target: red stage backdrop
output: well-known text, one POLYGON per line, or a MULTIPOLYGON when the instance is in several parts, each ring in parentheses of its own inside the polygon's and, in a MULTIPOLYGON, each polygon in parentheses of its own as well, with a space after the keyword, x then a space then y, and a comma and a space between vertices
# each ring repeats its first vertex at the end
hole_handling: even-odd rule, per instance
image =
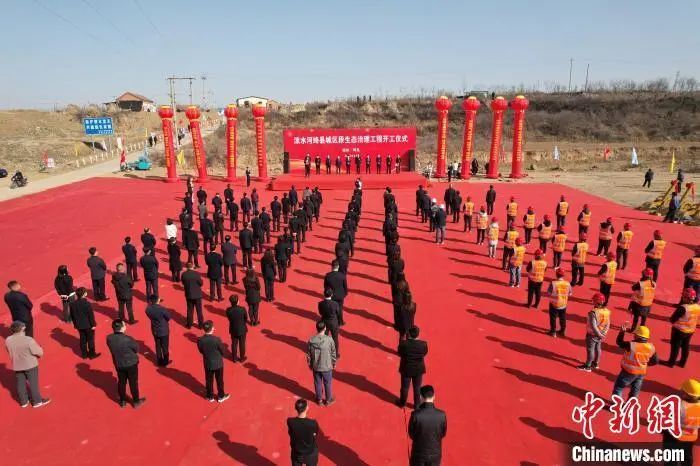
MULTIPOLYGON (((325 173, 325 164, 326 156, 330 154, 332 166, 335 167, 336 156, 340 155, 342 159, 343 173, 345 169, 345 155, 348 154, 354 157, 358 153, 362 158, 362 166, 361 171, 364 175, 365 159, 367 155, 371 155, 372 173, 375 173, 377 153, 382 156, 382 173, 384 173, 386 155, 392 155, 392 171, 397 155, 401 156, 402 170, 408 170, 408 150, 415 150, 416 144, 416 127, 374 127, 370 128, 343 128, 339 129, 321 128, 300 128, 284 129, 283 134, 284 151, 289 154, 290 166, 290 173, 303 173, 303 162, 306 155, 310 155, 313 168, 316 155, 320 155, 322 160, 323 173, 325 173)), ((351 172, 355 172, 354 159, 351 172)))

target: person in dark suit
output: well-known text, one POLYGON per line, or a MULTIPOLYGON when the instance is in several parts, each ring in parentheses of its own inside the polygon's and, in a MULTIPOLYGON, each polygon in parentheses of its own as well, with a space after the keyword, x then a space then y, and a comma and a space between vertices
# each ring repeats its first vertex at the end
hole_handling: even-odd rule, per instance
POLYGON ((126 273, 131 277, 133 282, 138 281, 137 264, 138 264, 137 255, 137 250, 131 243, 131 237, 128 236, 124 239, 125 243, 122 247, 122 251, 124 255, 126 267, 126 273))
POLYGON ((294 185, 293 184, 288 194, 289 201, 292 208, 294 208, 298 203, 299 202, 298 193, 296 190, 294 185))
POLYGON ((445 412, 436 408, 434 404, 435 393, 433 386, 427 385, 421 388, 420 393, 424 401, 417 409, 412 412, 409 422, 408 433, 413 442, 410 457, 410 466, 426 466, 430 465, 439 466, 442 458, 442 440, 447 434, 447 422, 445 412))
POLYGON ((285 237, 279 236, 277 242, 274 247, 275 260, 277 265, 278 271, 278 275, 280 283, 286 282, 286 276, 289 257, 288 256, 288 251, 289 245, 285 241, 285 237))
POLYGON ((260 324, 258 309, 259 311, 259 304, 261 300, 260 293, 260 285, 258 276, 252 268, 248 268, 244 280, 243 278, 243 283, 246 295, 246 301, 248 305, 249 320, 252 326, 256 326, 260 324))
POLYGON ((195 230, 191 229, 183 230, 183 245, 187 251, 188 255, 187 262, 189 263, 193 263, 195 268, 199 268, 198 254, 199 246, 199 238, 195 230))
POLYGON ((252 211, 254 215, 260 214, 259 213, 259 204, 260 200, 259 195, 256 188, 253 188, 251 192, 250 198, 252 206, 252 211))
POLYGON ((253 246, 253 251, 257 254, 262 252, 263 247, 264 235, 264 231, 261 220, 257 214, 255 214, 252 219, 250 224, 252 232, 253 246))
POLYGON ((220 338, 213 335, 214 327, 212 320, 207 320, 203 324, 204 335, 198 338, 197 345, 199 351, 202 355, 205 374, 206 398, 209 402, 215 402, 213 387, 214 378, 216 380, 218 397, 215 400, 221 403, 227 400, 231 396, 224 391, 224 373, 223 356, 225 352, 225 348, 223 343, 220 338))
POLYGON ((488 215, 492 215, 494 210, 494 206, 496 199, 496 190, 495 190, 493 185, 490 185, 485 198, 487 206, 487 213, 488 215))
POLYGON ((289 220, 289 215, 291 212, 292 207, 291 202, 287 194, 288 193, 283 193, 283 197, 281 201, 282 211, 283 220, 284 224, 288 224, 289 220))
POLYGON ((238 219, 239 208, 238 204, 234 201, 233 201, 228 205, 229 213, 230 227, 230 231, 238 231, 239 227, 239 217, 238 219))
POLYGON ((206 255, 205 260, 207 267, 207 277, 210 283, 210 300, 214 301, 216 295, 216 300, 223 301, 222 290, 222 276, 223 258, 216 250, 216 245, 212 244, 210 252, 206 255))
POLYGON ((145 312, 151 323, 151 331, 154 338, 156 358, 158 366, 166 366, 171 363, 169 356, 169 327, 170 315, 169 311, 159 304, 163 301, 157 296, 152 295, 148 297, 148 305, 145 312))
POLYGON ((231 276, 231 280, 233 284, 238 284, 237 275, 237 254, 238 248, 231 242, 231 238, 228 234, 225 238, 221 248, 221 252, 223 260, 223 273, 224 282, 227 286, 229 283, 229 276, 231 276))
POLYGON ((297 248, 296 253, 300 255, 301 249, 302 237, 303 229, 302 224, 302 220, 296 217, 292 217, 289 222, 289 229, 291 233, 292 243, 296 242, 297 248))
POLYGON ((261 212, 259 217, 261 222, 264 235, 264 239, 265 243, 270 243, 271 225, 272 220, 269 213, 267 211, 266 207, 262 207, 261 212))
POLYGON ((234 199, 234 192, 230 184, 227 184, 227 186, 224 190, 224 200, 227 206, 227 213, 229 213, 228 207, 230 203, 232 203, 234 199))
POLYGON ((420 391, 423 375, 426 371, 424 359, 428 352, 428 346, 426 342, 418 339, 419 333, 419 327, 413 326, 408 331, 408 339, 401 341, 398 347, 398 354, 400 357, 400 363, 399 370, 401 377, 401 383, 400 396, 396 403, 400 408, 405 406, 408 394, 409 385, 413 384, 414 404, 414 409, 420 405, 420 391))
POLYGON ((143 249, 154 249, 156 245, 156 240, 155 236, 151 233, 149 228, 144 228, 144 232, 141 236, 141 240, 143 247, 143 249))
POLYGON ((278 199, 278 196, 274 196, 274 198, 270 205, 270 210, 272 218, 272 231, 276 232, 280 232, 280 222, 282 211, 282 205, 278 199))
POLYGON ((244 221, 243 225, 243 229, 239 233, 239 243, 242 253, 242 260, 243 266, 249 269, 252 268, 252 254, 254 242, 253 237, 253 233, 248 227, 248 223, 244 221))
POLYGON ((123 320, 117 319, 112 322, 113 333, 107 336, 107 345, 110 350, 118 379, 118 389, 119 403, 122 408, 126 406, 127 401, 126 392, 126 384, 128 380, 132 398, 132 407, 137 408, 145 402, 146 398, 140 396, 138 384, 138 344, 134 339, 126 334, 126 325, 123 320))
POLYGON ((294 216, 298 221, 298 225, 297 225, 301 235, 301 242, 306 242, 306 233, 308 226, 308 222, 306 212, 303 203, 299 203, 297 210, 294 211, 294 216))
POLYGON ((184 209, 186 209, 191 215, 193 211, 193 202, 192 193, 186 193, 184 199, 183 198, 184 205, 184 209))
POLYGON ((63 318, 64 322, 69 323, 71 322, 70 311, 70 303, 75 300, 75 290, 73 278, 69 273, 66 265, 60 265, 57 271, 57 275, 54 280, 54 288, 61 300, 63 311, 63 318))
POLYGON ((229 333, 231 337, 232 345, 231 347, 233 362, 243 362, 247 361, 246 352, 247 319, 245 307, 239 306, 239 299, 238 295, 234 294, 229 297, 230 306, 226 311, 226 316, 229 322, 229 333))
POLYGON ((326 174, 331 174, 331 158, 330 154, 327 154, 325 160, 326 174))
POLYGON ((381 156, 382 155, 378 154, 376 156, 376 172, 377 174, 381 174, 382 160, 381 156))
POLYGON ((244 193, 240 201, 240 208, 242 212, 242 219, 244 223, 250 222, 251 218, 252 204, 251 199, 247 197, 247 193, 244 193))
POLYGON ((72 323, 75 329, 79 331, 81 356, 84 359, 90 358, 91 359, 97 358, 101 354, 95 352, 95 331, 96 323, 93 309, 90 303, 87 299, 87 290, 83 287, 76 289, 77 300, 71 303, 70 310, 72 323))
POLYGON ((93 296, 96 301, 104 301, 108 299, 105 294, 105 276, 107 268, 103 259, 98 254, 97 248, 91 247, 89 251, 90 256, 87 260, 87 265, 90 271, 92 282, 93 296))
POLYGON ((216 195, 212 198, 211 202, 213 206, 215 211, 218 210, 222 210, 223 206, 223 201, 218 192, 214 194, 216 195))
POLYGON ((246 187, 250 187, 251 183, 251 172, 249 168, 250 167, 246 167, 245 173, 246 181, 246 187))
POLYGON ((135 323, 133 309, 133 296, 132 294, 133 282, 130 276, 124 273, 124 265, 120 263, 116 265, 116 272, 112 275, 111 282, 114 288, 118 304, 118 311, 119 319, 125 320, 125 310, 127 312, 130 324, 135 323))
POLYGON ((172 282, 179 282, 182 269, 181 250, 177 243, 175 238, 170 238, 167 247, 169 267, 172 275, 172 282))
POLYGON ((202 235, 202 239, 203 253, 206 255, 208 252, 208 247, 214 244, 214 240, 216 233, 214 224, 212 220, 208 218, 208 214, 204 214, 203 218, 200 221, 200 231, 202 235))
POLYGON ((318 303, 318 311, 326 327, 326 334, 330 334, 334 342, 336 350, 336 357, 340 359, 339 344, 339 307, 337 302, 332 300, 333 294, 333 290, 329 288, 324 291, 324 299, 318 303))
POLYGON ((196 193, 196 196, 198 203, 206 203, 207 198, 207 194, 203 187, 204 186, 200 186, 196 193))
POLYGON ((277 273, 276 263, 271 249, 267 249, 264 254, 261 260, 261 271, 265 287, 265 297, 268 302, 272 302, 274 299, 274 283, 277 273))
POLYGON ((193 323, 193 312, 196 307, 198 326, 200 329, 203 322, 202 303, 202 286, 203 282, 200 274, 193 269, 193 263, 186 263, 186 270, 181 276, 181 281, 183 285, 186 300, 187 310, 187 321, 186 326, 188 329, 192 327, 193 323))
POLYGON ((145 285, 145 290, 146 296, 154 295, 158 296, 158 275, 159 263, 154 254, 154 249, 144 249, 144 256, 141 257, 140 261, 140 265, 143 270, 145 285))
POLYGON ((316 438, 320 431, 317 420, 307 418, 308 408, 308 402, 303 399, 298 399, 295 403, 296 417, 287 418, 287 425, 291 448, 291 460, 292 466, 316 466, 318 462, 319 451, 316 442, 316 438))
POLYGON ((213 220, 215 231, 214 242, 215 244, 219 243, 223 243, 224 239, 225 221, 225 217, 223 212, 220 208, 214 211, 213 220))
POLYGON ((28 295, 21 291, 21 284, 17 281, 13 280, 7 283, 9 291, 4 295, 4 300, 11 313, 12 321, 19 321, 25 324, 25 335, 33 338, 33 320, 32 311, 33 305, 28 296, 28 295))
POLYGON ((324 289, 332 289, 332 300, 338 304, 338 315, 339 325, 341 326, 345 325, 343 317, 343 302, 348 293, 347 280, 346 275, 339 271, 339 261, 335 260, 332 263, 332 271, 326 274, 324 278, 324 289))

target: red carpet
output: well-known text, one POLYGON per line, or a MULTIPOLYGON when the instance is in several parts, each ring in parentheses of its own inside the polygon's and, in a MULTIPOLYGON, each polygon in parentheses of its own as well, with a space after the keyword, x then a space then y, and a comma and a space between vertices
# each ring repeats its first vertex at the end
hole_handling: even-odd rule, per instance
MULTIPOLYGON (((142 301, 143 282, 138 283, 136 310, 139 321, 128 332, 143 343, 140 371, 142 393, 149 401, 140 410, 120 409, 115 402, 115 376, 104 340, 115 312, 115 298, 98 307, 97 345, 103 357, 85 364, 77 355, 77 332, 57 319, 59 302, 52 286, 57 265, 67 263, 78 284, 89 285, 85 264, 88 246, 97 245, 111 269, 121 257, 122 236, 138 237, 146 225, 162 238, 164 217, 180 212, 182 186, 141 180, 95 179, 4 203, 0 215, 0 283, 17 278, 34 301, 37 339, 47 352, 40 369, 43 394, 53 399, 52 405, 36 410, 19 408, 14 398, 14 374, 9 370, 5 351, 0 351, 0 441, 5 464, 58 465, 261 465, 288 464, 289 449, 285 423, 296 397, 312 398, 313 387, 302 349, 313 332, 317 302, 350 191, 325 191, 321 224, 314 226, 284 285, 276 284, 277 303, 261 303, 261 326, 249 331, 249 362, 243 366, 226 361, 225 380, 232 398, 224 404, 209 404, 203 398, 203 373, 194 341, 199 333, 183 328, 185 307, 181 287, 169 282, 166 263, 162 262, 161 294, 176 317, 171 325, 172 367, 158 370, 153 363, 152 340, 142 301)), ((619 355, 613 354, 614 334, 608 338, 600 372, 587 374, 573 369, 582 359, 586 302, 598 284, 593 276, 601 260, 592 257, 584 289, 577 289, 569 310, 569 339, 553 339, 542 333, 548 324, 545 299, 539 311, 523 309, 526 290, 507 288, 507 275, 458 226, 449 225, 447 244, 438 247, 413 214, 415 187, 396 192, 400 210, 400 230, 408 277, 418 307, 417 322, 430 346, 425 381, 437 387, 437 405, 447 411, 449 425, 443 464, 561 464, 565 443, 582 440, 580 428, 571 421, 571 411, 588 389, 607 398, 619 368, 619 355)), ((321 464, 362 465, 406 465, 409 446, 405 425, 410 413, 391 404, 399 389, 396 333, 389 327, 392 316, 381 232, 383 211, 380 191, 365 192, 363 214, 348 280, 352 291, 346 302, 348 324, 342 333, 343 356, 338 365, 334 385, 338 402, 330 408, 311 407, 310 414, 322 425, 321 464)), ((635 233, 628 271, 620 273, 611 301, 614 325, 627 320, 628 289, 642 267, 642 250, 655 228, 661 228, 670 242, 661 267, 662 276, 649 324, 662 359, 667 357, 670 326, 666 320, 681 288, 681 264, 691 255, 698 229, 660 223, 655 217, 559 185, 498 184, 497 214, 502 218, 506 197, 515 193, 522 208, 532 203, 539 216, 551 211, 560 193, 568 194, 574 215, 585 201, 591 206, 594 223, 611 214, 617 227, 631 220, 635 233)), ((687 369, 652 367, 640 398, 645 408, 652 393, 670 394, 686 376, 697 375, 697 340, 687 369)), ((205 312, 228 345, 222 304, 205 303, 205 312)), ((604 440, 617 440, 606 431, 608 416, 600 415, 595 422, 596 433, 604 440)), ((483 200, 485 185, 459 184, 461 191, 483 200)), ((3 305, 1 334, 6 335, 10 317, 3 305)), ((430 193, 441 199, 445 185, 437 185, 430 193)), ((221 181, 206 186, 210 193, 225 186, 221 181)), ((635 440, 657 440, 643 432, 635 440)), ((163 259, 164 241, 160 239, 158 255, 163 259)), ((272 194, 262 192, 262 200, 268 203, 272 194)))
POLYGON ((269 184, 269 188, 274 191, 288 191, 293 185, 298 190, 302 189, 307 186, 314 187, 319 187, 322 191, 327 190, 341 190, 352 189, 357 178, 360 177, 362 181, 364 190, 375 190, 379 189, 384 190, 388 185, 395 189, 416 189, 418 185, 428 186, 430 182, 423 176, 414 172, 402 172, 398 174, 384 175, 371 174, 367 175, 363 174, 359 175, 355 174, 338 174, 326 175, 325 172, 321 175, 312 174, 311 178, 306 178, 301 174, 291 174, 281 175, 272 179, 269 184))

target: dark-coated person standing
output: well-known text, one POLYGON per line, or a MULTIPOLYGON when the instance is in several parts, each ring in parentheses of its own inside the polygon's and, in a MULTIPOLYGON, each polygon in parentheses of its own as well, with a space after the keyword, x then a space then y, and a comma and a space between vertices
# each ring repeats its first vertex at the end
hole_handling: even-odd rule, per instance
POLYGON ((243 228, 239 232, 239 242, 240 248, 242 252, 242 261, 243 267, 250 269, 252 266, 253 239, 253 233, 248 227, 248 223, 244 221, 243 228))
POLYGON ((409 466, 439 466, 442 458, 442 442, 447 432, 447 422, 445 412, 436 408, 434 404, 435 392, 433 386, 427 385, 421 388, 420 394, 424 401, 411 415, 408 427, 408 432, 412 442, 409 466))
POLYGON ((172 280, 174 282, 179 282, 182 269, 181 250, 175 238, 170 238, 168 241, 167 251, 168 255, 169 268, 171 272, 172 280))
POLYGON ((124 273, 124 265, 120 263, 116 265, 116 271, 112 276, 111 281, 115 291, 115 295, 117 299, 119 319, 126 320, 125 311, 126 310, 130 324, 134 324, 133 301, 133 293, 132 295, 133 282, 130 276, 124 273))
POLYGON ((111 353, 118 379, 118 387, 119 405, 123 408, 127 405, 126 386, 128 380, 130 390, 132 397, 132 407, 137 408, 144 403, 147 399, 140 396, 138 384, 138 344, 134 339, 126 334, 126 323, 120 319, 112 321, 112 327, 113 333, 107 336, 107 345, 111 353))
POLYGON ((280 283, 286 282, 288 261, 289 259, 288 253, 289 245, 282 236, 279 236, 277 242, 274 247, 275 260, 277 264, 278 272, 278 276, 280 283))
POLYGON ((156 366, 166 366, 171 363, 169 356, 169 322, 171 318, 169 311, 161 305, 162 299, 157 296, 153 295, 148 297, 148 305, 145 312, 151 323, 151 331, 154 338, 156 358, 156 366))
POLYGON ((246 302, 248 305, 249 320, 252 326, 256 326, 260 324, 259 315, 259 305, 261 300, 260 291, 260 285, 258 276, 252 268, 246 270, 246 275, 243 280, 246 297, 246 302))
POLYGON ((206 398, 209 402, 217 401, 221 403, 227 400, 229 396, 224 389, 224 373, 223 356, 225 352, 225 346, 219 337, 213 335, 214 329, 214 323, 210 320, 203 322, 203 329, 205 334, 198 339, 197 344, 198 350, 202 355, 205 374, 206 398), (217 399, 214 398, 214 391, 213 387, 214 379, 216 379, 217 389, 217 399))
POLYGON ((154 254, 154 249, 144 249, 144 256, 141 257, 140 261, 140 265, 143 270, 143 272, 145 283, 145 290, 146 296, 154 295, 158 295, 158 275, 159 263, 154 254))
POLYGON ((191 229, 183 230, 183 245, 187 251, 188 255, 187 262, 189 263, 193 263, 196 268, 199 268, 198 252, 200 244, 199 243, 199 238, 195 230, 191 229))
POLYGON ((211 251, 205 256, 205 261, 207 265, 207 277, 210 283, 210 301, 223 301, 222 288, 222 278, 223 258, 216 250, 216 245, 211 245, 211 251))
POLYGON ((94 312, 90 303, 87 299, 87 290, 83 287, 76 289, 77 300, 72 303, 70 307, 71 318, 74 328, 79 332, 79 342, 82 359, 92 359, 97 358, 100 354, 95 352, 95 330, 96 324, 94 312))
POLYGON ((278 199, 278 196, 274 196, 274 198, 270 205, 270 209, 272 217, 272 231, 279 232, 280 230, 280 220, 282 212, 282 205, 278 199))
POLYGON ((319 453, 316 442, 316 438, 320 431, 317 421, 307 417, 308 411, 308 402, 303 399, 297 399, 295 405, 296 417, 287 418, 287 424, 291 450, 291 462, 292 466, 317 466, 319 453))
POLYGON ((205 256, 208 252, 208 247, 214 244, 214 240, 216 233, 214 224, 212 220, 208 218, 208 214, 204 214, 203 218, 200 221, 200 231, 202 235, 202 246, 205 256))
POLYGON ((495 190, 493 185, 490 185, 488 191, 487 191, 485 200, 487 205, 487 213, 488 215, 492 215, 494 210, 494 206, 496 199, 496 190, 495 190))
POLYGON ((332 271, 326 274, 324 278, 324 290, 331 289, 333 294, 332 300, 337 303, 339 308, 338 312, 339 320, 339 325, 341 326, 345 325, 343 317, 343 303, 348 291, 347 280, 346 275, 339 271, 340 264, 336 259, 332 263, 332 271))
POLYGON ((90 247, 89 252, 90 256, 87 260, 87 265, 90 271, 93 291, 93 298, 97 301, 104 301, 108 299, 105 294, 105 277, 107 268, 103 259, 99 255, 96 247, 90 247))
POLYGON ((236 245, 231 242, 231 237, 227 234, 221 248, 221 252, 223 260, 224 282, 227 286, 229 283, 229 275, 233 284, 238 284, 237 275, 237 253, 238 249, 236 245))
POLYGON ((414 409, 420 405, 420 389, 422 385, 422 380, 426 370, 424 359, 428 352, 428 347, 427 342, 418 339, 420 331, 416 325, 408 329, 408 338, 400 342, 398 348, 398 354, 400 357, 400 363, 399 370, 401 377, 401 382, 400 397, 396 402, 399 407, 404 407, 407 401, 409 386, 413 385, 414 405, 414 409))
POLYGON ((30 300, 27 294, 21 291, 21 284, 17 281, 13 280, 7 283, 8 291, 4 296, 4 300, 11 313, 12 320, 13 322, 18 321, 25 324, 24 334, 29 337, 33 337, 33 319, 32 312, 33 304, 30 300))
POLYGON ((131 237, 128 236, 124 238, 125 243, 122 247, 122 249, 126 266, 126 273, 131 277, 133 282, 139 281, 138 280, 137 266, 138 262, 137 255, 137 251, 136 247, 131 244, 131 237))
POLYGON ((332 300, 333 292, 330 288, 325 290, 324 295, 324 299, 318 303, 318 311, 322 320, 325 324, 327 334, 330 334, 334 342, 336 350, 336 357, 340 359, 339 344, 339 308, 338 303, 332 300))
POLYGON ((156 245, 156 240, 155 236, 151 233, 149 228, 144 228, 144 231, 140 237, 142 244, 143 249, 154 249, 156 245))
POLYGON ((267 249, 261 259, 261 273, 263 278, 265 289, 265 297, 268 302, 272 302, 274 299, 274 282, 277 275, 277 269, 276 262, 273 255, 273 251, 271 249, 267 249))
POLYGON ((188 329, 192 327, 193 323, 193 313, 196 308, 198 325, 200 329, 203 322, 202 303, 202 289, 203 281, 200 274, 193 269, 192 263, 187 263, 186 267, 186 271, 182 274, 181 279, 183 286, 186 300, 187 310, 187 315, 186 326, 188 329))
POLYGON ((231 337, 231 343, 232 358, 234 362, 244 362, 247 360, 246 353, 246 336, 248 331, 247 326, 247 317, 245 308, 239 305, 239 298, 237 294, 234 294, 229 297, 230 306, 226 311, 226 316, 229 322, 229 333, 231 337))

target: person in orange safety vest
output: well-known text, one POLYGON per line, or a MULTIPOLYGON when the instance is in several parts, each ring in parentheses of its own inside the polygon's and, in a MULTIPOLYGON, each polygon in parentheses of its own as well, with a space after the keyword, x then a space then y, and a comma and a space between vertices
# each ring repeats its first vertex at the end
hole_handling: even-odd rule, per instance
POLYGON ((505 233, 503 238, 504 242, 502 261, 502 269, 506 272, 508 270, 507 266, 514 252, 515 244, 516 239, 519 237, 519 233, 516 229, 514 222, 510 224, 510 225, 505 233))
POLYGON ((586 341, 587 358, 585 364, 578 366, 578 369, 590 372, 593 369, 597 369, 599 364, 602 351, 602 342, 605 338, 610 328, 611 316, 611 311, 604 305, 605 297, 602 293, 595 293, 592 298, 593 308, 588 313, 586 323, 586 341))
POLYGON ((696 303, 700 295, 700 246, 695 246, 695 256, 687 260, 683 267, 684 277, 684 288, 693 288, 696 294, 696 303))
POLYGON ((472 222, 474 210, 474 203, 471 198, 471 196, 467 196, 466 201, 464 204, 463 209, 464 232, 471 232, 472 228, 472 222))
POLYGON ((615 278, 617 269, 617 263, 615 260, 615 253, 609 252, 606 257, 606 262, 602 264, 598 273, 598 277, 600 281, 600 291, 605 297, 604 306, 608 304, 612 286, 615 282, 615 278))
POLYGON ((547 334, 553 337, 557 337, 556 326, 556 320, 559 319, 559 336, 564 337, 566 329, 566 311, 569 297, 572 293, 571 284, 564 279, 565 271, 561 268, 557 268, 555 273, 557 278, 551 282, 548 289, 548 295, 550 296, 549 311, 550 330, 547 334))
POLYGON ((586 241, 587 237, 587 233, 581 233, 579 236, 579 241, 574 244, 572 251, 572 279, 571 286, 582 286, 584 281, 585 273, 585 265, 589 248, 589 246, 586 241))
POLYGON ((627 263, 627 259, 628 253, 634 233, 631 230, 631 224, 628 222, 623 225, 623 231, 618 233, 617 240, 617 249, 616 260, 620 269, 621 270, 625 270, 627 263))
POLYGON ((602 254, 607 255, 613 238, 615 230, 612 224, 612 217, 608 217, 605 221, 600 223, 599 230, 599 240, 597 249, 596 256, 600 256, 602 254))
POLYGON ((515 238, 515 245, 513 253, 510 258, 509 263, 509 286, 519 288, 521 279, 521 271, 526 249, 521 238, 515 238))
POLYGON ((652 366, 658 364, 658 357, 654 345, 648 341, 650 337, 650 329, 642 325, 635 330, 633 341, 629 342, 624 341, 625 333, 627 330, 627 322, 621 326, 616 341, 617 344, 624 352, 621 362, 621 370, 615 382, 613 390, 613 395, 621 396, 623 391, 626 387, 630 387, 629 398, 638 397, 640 391, 645 377, 647 373, 648 366, 652 366))
POLYGON ((482 205, 476 219, 476 225, 477 233, 476 244, 481 245, 485 241, 486 235, 486 231, 488 227, 488 215, 486 211, 486 208, 482 205))
POLYGON ((518 210, 518 205, 516 201, 514 196, 510 196, 510 202, 506 206, 506 213, 507 223, 506 228, 508 228, 515 223, 518 210))
POLYGON ((569 204, 566 200, 565 196, 561 194, 560 200, 557 204, 555 212, 556 212, 557 222, 557 229, 565 225, 566 223, 566 217, 568 213, 569 209, 569 204))
POLYGON ((493 217, 489 226, 488 233, 488 256, 491 258, 496 258, 496 253, 498 241, 499 229, 499 225, 496 217, 493 217))
POLYGON ((532 231, 534 230, 536 223, 536 218, 534 210, 532 206, 529 206, 526 213, 523 218, 524 228, 524 237, 525 239, 524 244, 530 244, 531 239, 532 235, 532 231))
POLYGON ((543 221, 537 228, 539 235, 539 248, 543 254, 546 254, 547 248, 548 243, 552 237, 553 232, 554 228, 552 224, 550 216, 546 214, 543 219, 543 221))
POLYGON ((539 249, 534 252, 535 259, 529 262, 526 268, 528 275, 528 288, 527 307, 530 308, 533 303, 533 298, 535 308, 538 308, 541 296, 541 289, 545 273, 547 267, 547 263, 544 259, 544 253, 539 249))
POLYGON ((590 225, 591 221, 591 212, 589 208, 588 204, 584 204, 582 211, 579 214, 577 219, 579 226, 579 237, 583 233, 588 233, 588 229, 590 225))
POLYGON ((671 346, 670 355, 666 365, 672 367, 676 364, 676 360, 680 349, 681 357, 678 363, 679 367, 685 367, 689 354, 690 342, 700 320, 700 304, 696 304, 696 294, 694 289, 690 288, 685 288, 682 293, 681 302, 676 309, 670 318, 672 326, 670 342, 671 346))
POLYGON ((567 237, 564 227, 562 226, 557 229, 557 231, 552 239, 553 261, 553 268, 560 267, 562 255, 565 250, 567 237))
POLYGON ((641 325, 645 325, 649 313, 654 300, 656 284, 652 279, 653 275, 653 271, 647 268, 643 270, 641 279, 636 283, 632 285, 633 296, 628 308, 633 314, 633 322, 630 331, 632 331, 637 327, 637 322, 641 320, 641 325))
POLYGON ((694 446, 698 438, 698 432, 700 428, 700 382, 696 379, 691 378, 685 380, 680 387, 679 395, 681 399, 680 416, 680 436, 676 438, 669 430, 665 429, 662 435, 664 449, 682 449, 684 452, 684 461, 675 463, 665 463, 668 464, 678 464, 693 465, 693 452, 694 446))
POLYGON ((653 234, 653 240, 649 242, 645 249, 646 257, 645 262, 647 267, 653 271, 653 277, 654 281, 658 281, 658 272, 659 268, 666 244, 666 242, 662 237, 661 230, 655 230, 653 234))

